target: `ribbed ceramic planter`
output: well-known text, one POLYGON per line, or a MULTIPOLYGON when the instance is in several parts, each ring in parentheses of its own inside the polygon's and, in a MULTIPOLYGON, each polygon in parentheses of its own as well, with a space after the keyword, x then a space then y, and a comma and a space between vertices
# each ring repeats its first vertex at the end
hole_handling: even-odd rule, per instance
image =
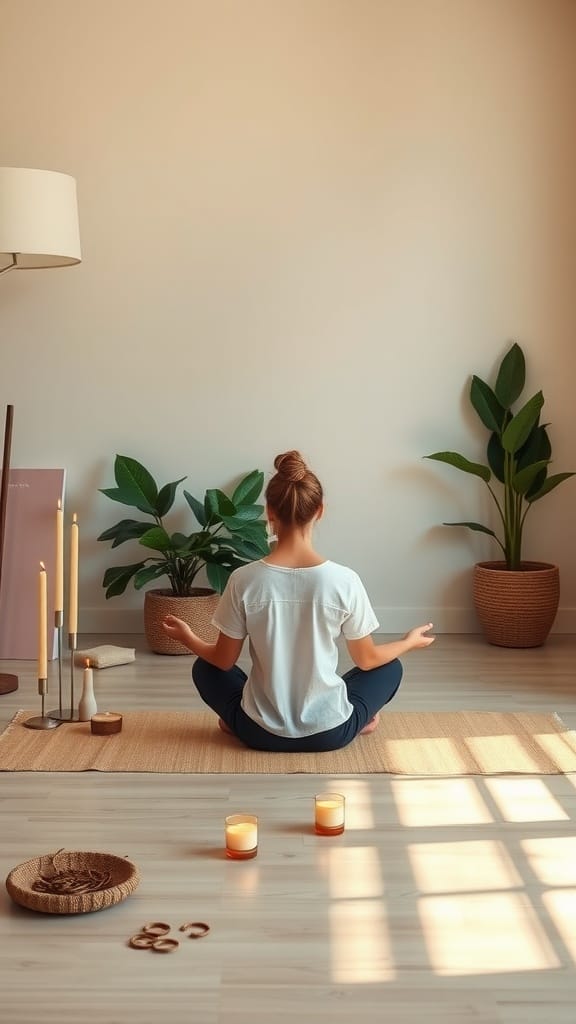
POLYGON ((541 646, 546 640, 554 622, 558 607, 560 593, 559 568, 549 563, 533 562, 522 562, 520 570, 507 570, 503 561, 478 563, 474 568, 473 583, 473 596, 475 608, 485 636, 489 643, 502 647, 524 648, 541 646))
POLYGON ((197 635, 207 642, 215 643, 219 631, 210 623, 219 600, 219 595, 213 590, 206 588, 197 588, 193 596, 185 597, 174 596, 170 590, 153 589, 145 592, 144 609, 144 624, 146 639, 150 650, 158 654, 180 655, 191 654, 188 648, 167 635, 162 626, 163 619, 168 615, 173 615, 185 621, 197 635))

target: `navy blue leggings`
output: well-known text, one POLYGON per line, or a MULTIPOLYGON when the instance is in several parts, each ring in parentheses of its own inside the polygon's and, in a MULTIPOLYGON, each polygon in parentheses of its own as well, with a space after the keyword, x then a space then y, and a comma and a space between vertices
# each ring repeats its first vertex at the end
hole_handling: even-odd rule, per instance
POLYGON ((398 689, 402 678, 402 666, 398 658, 380 667, 365 671, 356 667, 347 672, 343 677, 353 709, 351 716, 345 723, 332 729, 301 738, 282 737, 269 732, 250 719, 240 706, 242 692, 248 676, 236 665, 226 672, 197 657, 192 669, 192 678, 203 701, 218 714, 221 719, 244 744, 253 749, 286 752, 319 752, 339 749, 349 744, 382 707, 392 700, 398 689))

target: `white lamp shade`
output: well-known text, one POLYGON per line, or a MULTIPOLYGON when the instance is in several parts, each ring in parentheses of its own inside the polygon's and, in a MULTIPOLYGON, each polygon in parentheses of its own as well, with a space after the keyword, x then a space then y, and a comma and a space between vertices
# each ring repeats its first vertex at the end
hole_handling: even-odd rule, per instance
POLYGON ((29 269, 63 266, 80 263, 81 257, 75 178, 59 172, 26 168, 2 167, 0 171, 0 264, 12 263, 16 268, 29 269))

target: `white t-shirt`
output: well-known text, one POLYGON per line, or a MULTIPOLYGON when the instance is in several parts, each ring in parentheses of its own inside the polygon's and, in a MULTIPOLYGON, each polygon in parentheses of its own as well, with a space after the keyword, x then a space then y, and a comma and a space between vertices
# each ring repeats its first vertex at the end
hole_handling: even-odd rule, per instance
POLYGON ((304 737, 334 728, 347 721, 353 710, 343 681, 337 672, 338 658, 337 638, 342 634, 349 639, 360 639, 372 633, 379 624, 360 578, 353 570, 330 561, 306 568, 287 568, 256 561, 233 571, 215 613, 213 623, 225 635, 237 639, 248 637, 252 667, 244 688, 241 706, 250 718, 271 733, 288 737, 304 737))

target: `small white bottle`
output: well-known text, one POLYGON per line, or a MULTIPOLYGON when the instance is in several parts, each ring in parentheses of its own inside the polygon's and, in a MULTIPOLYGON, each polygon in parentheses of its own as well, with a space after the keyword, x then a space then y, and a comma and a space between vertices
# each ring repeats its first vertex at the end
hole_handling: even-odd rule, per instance
POLYGON ((90 665, 89 659, 87 659, 85 668, 83 674, 83 689, 78 708, 78 715, 79 721, 85 722, 90 721, 92 716, 97 712, 97 705, 94 693, 93 680, 93 671, 90 665))

